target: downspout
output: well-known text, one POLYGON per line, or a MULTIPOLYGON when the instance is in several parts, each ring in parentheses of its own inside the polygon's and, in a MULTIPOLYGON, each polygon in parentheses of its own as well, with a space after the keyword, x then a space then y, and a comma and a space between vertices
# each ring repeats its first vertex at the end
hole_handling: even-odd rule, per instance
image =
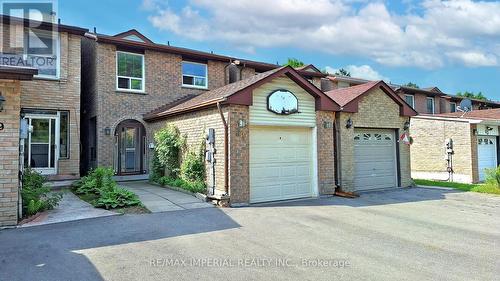
MULTIPOLYGON (((336 187, 335 192, 339 191, 341 190, 340 185, 341 187, 341 162, 340 157, 341 155, 340 151, 341 147, 341 140, 340 131, 337 118, 335 118, 334 121, 334 137, 335 147, 334 151, 335 167, 335 181, 336 187)), ((336 114, 335 117, 337 117, 336 114)))
POLYGON ((223 123, 224 127, 224 182, 225 194, 228 195, 229 193, 229 188, 228 183, 229 179, 228 170, 228 154, 229 156, 228 147, 228 125, 224 116, 222 110, 220 103, 221 102, 217 102, 217 107, 223 123))
POLYGON ((335 125, 335 152, 334 156, 336 164, 336 188, 334 194, 336 196, 349 198, 353 198, 360 197, 356 194, 351 192, 346 192, 342 190, 342 185, 341 187, 342 179, 342 174, 341 147, 342 149, 341 140, 341 125, 339 124, 340 120, 340 118, 335 118, 336 121, 339 121, 334 123, 335 125))

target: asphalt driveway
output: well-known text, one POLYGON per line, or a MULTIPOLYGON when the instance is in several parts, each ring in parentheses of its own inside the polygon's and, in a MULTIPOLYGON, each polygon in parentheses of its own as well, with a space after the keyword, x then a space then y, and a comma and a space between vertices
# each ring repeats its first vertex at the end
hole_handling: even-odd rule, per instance
POLYGON ((229 209, 205 208, 140 215, 124 215, 27 228, 0 231, 0 280, 408 280, 497 280, 500 275, 500 197, 438 189, 415 188, 365 194, 359 199, 329 198, 229 209))

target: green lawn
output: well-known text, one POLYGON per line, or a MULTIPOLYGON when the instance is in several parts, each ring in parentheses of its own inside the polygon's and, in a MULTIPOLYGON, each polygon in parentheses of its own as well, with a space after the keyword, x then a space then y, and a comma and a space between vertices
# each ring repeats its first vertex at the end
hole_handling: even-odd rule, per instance
POLYGON ((466 191, 494 194, 500 195, 500 188, 490 184, 469 184, 450 182, 441 181, 437 181, 418 179, 414 179, 415 184, 419 185, 432 186, 448 187, 466 191))

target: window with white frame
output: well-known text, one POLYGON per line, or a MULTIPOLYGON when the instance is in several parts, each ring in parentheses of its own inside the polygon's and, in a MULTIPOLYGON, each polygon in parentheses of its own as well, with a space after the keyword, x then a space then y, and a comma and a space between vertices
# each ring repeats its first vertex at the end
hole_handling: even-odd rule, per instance
POLYGON ((434 114, 435 113, 434 108, 435 110, 434 103, 434 98, 432 97, 427 97, 426 102, 427 113, 432 114, 434 114))
POLYGON ((206 64, 184 61, 182 63, 182 86, 201 88, 208 88, 208 75, 207 66, 206 64))
POLYGON ((415 108, 414 100, 414 96, 412 95, 405 95, 405 99, 406 103, 407 103, 413 108, 415 108))
POLYGON ((144 64, 144 55, 140 54, 118 51, 116 56, 117 70, 117 89, 120 90, 142 92, 144 92, 145 85, 145 81, 144 77, 145 75, 144 64))
POLYGON ((455 102, 451 102, 450 105, 450 112, 456 112, 456 108, 457 106, 455 102))

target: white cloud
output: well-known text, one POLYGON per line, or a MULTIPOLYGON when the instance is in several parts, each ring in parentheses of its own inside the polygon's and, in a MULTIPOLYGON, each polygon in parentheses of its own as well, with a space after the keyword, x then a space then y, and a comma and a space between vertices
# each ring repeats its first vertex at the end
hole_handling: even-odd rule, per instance
MULTIPOLYGON (((360 78, 370 80, 380 80, 389 81, 389 78, 385 77, 368 65, 362 65, 358 66, 354 65, 348 65, 342 68, 344 69, 350 73, 352 77, 356 78, 360 78)), ((335 73, 339 70, 329 66, 325 67, 325 68, 328 73, 335 73)))
POLYGON ((471 51, 467 51, 463 52, 453 52, 447 53, 447 56, 463 63, 464 65, 472 67, 483 66, 493 66, 497 65, 497 57, 493 55, 489 54, 485 54, 481 52, 471 51))
POLYGON ((228 43, 241 50, 257 51, 261 48, 291 46, 338 55, 352 55, 365 57, 383 65, 396 66, 415 66, 423 68, 437 68, 451 63, 469 66, 490 66, 499 64, 500 51, 498 47, 498 39, 500 35, 500 2, 474 2, 470 0, 426 0, 419 4, 407 0, 407 4, 413 7, 406 12, 398 14, 389 10, 383 2, 342 0, 240 0, 236 1, 218 0, 190 0, 182 9, 174 11, 165 0, 144 0, 143 7, 155 7, 149 18, 154 27, 192 39, 203 41, 210 40, 228 43))

